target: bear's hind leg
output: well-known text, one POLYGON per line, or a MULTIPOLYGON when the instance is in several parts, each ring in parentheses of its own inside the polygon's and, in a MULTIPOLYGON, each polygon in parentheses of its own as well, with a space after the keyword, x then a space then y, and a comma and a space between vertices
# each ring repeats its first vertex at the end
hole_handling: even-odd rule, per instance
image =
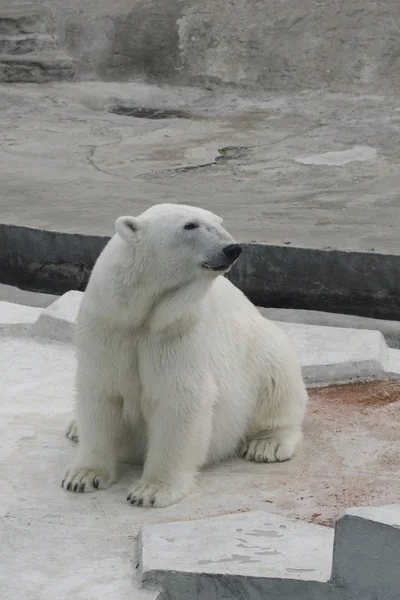
POLYGON ((284 428, 277 428, 263 429, 253 432, 242 445, 240 452, 241 456, 247 460, 258 462, 280 462, 288 460, 292 458, 300 444, 302 437, 302 432, 300 427, 288 427, 284 428))
POLYGON ((307 392, 302 379, 300 368, 286 370, 282 368, 266 381, 260 394, 251 423, 244 441, 240 449, 241 456, 247 460, 259 462, 278 462, 288 460, 292 458, 301 444, 302 436, 302 424, 308 399, 307 392))

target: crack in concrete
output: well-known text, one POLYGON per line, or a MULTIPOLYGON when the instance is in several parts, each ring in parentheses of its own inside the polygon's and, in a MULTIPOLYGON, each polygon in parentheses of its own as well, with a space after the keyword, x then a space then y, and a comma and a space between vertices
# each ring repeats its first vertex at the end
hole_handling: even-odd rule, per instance
MULTIPOLYGON (((86 157, 87 162, 97 171, 112 177, 125 180, 130 180, 130 179, 107 171, 98 166, 94 160, 94 155, 99 146, 97 145, 85 145, 89 149, 89 153, 86 157)), ((105 144, 99 147, 102 147, 113 144, 117 142, 110 142, 109 144, 105 144)))

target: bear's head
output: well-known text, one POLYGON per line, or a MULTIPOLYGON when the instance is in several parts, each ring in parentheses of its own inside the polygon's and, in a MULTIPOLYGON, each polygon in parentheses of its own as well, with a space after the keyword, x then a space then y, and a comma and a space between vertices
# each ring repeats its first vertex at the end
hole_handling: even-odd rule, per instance
POLYGON ((141 279, 150 277, 162 289, 170 289, 201 280, 209 280, 228 271, 240 256, 242 248, 223 227, 221 218, 204 209, 184 205, 166 204, 154 205, 137 217, 125 216, 118 218, 115 224, 116 232, 126 249, 132 256, 134 266, 141 274, 141 279))

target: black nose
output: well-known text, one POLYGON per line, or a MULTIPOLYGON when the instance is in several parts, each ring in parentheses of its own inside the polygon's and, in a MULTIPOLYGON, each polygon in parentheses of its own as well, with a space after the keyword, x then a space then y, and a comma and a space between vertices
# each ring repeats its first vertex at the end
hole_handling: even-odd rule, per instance
POLYGON ((238 244, 232 244, 223 248, 223 250, 224 254, 229 261, 233 263, 234 261, 238 259, 238 258, 242 252, 242 247, 238 244))

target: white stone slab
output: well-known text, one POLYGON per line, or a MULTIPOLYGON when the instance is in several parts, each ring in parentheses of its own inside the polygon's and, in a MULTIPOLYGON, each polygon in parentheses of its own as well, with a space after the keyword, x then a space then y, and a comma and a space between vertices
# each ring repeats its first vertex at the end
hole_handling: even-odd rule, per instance
POLYGON ((0 304, 0 334, 11 335, 29 335, 32 331, 34 325, 38 319, 42 311, 41 308, 27 306, 1 301, 0 304))
POLYGON ((74 342, 74 338, 75 324, 80 305, 83 297, 83 293, 78 291, 69 291, 45 309, 41 314, 33 330, 33 334, 38 337, 42 337, 65 342, 74 342))
POLYGON ((382 377, 388 357, 388 349, 383 336, 379 331, 374 331, 306 325, 294 323, 278 322, 277 324, 287 332, 299 355, 305 380, 308 384, 343 382, 352 379, 365 379, 382 377))
POLYGON ((175 572, 198 574, 224 574, 282 579, 288 579, 325 582, 329 580, 332 562, 333 530, 265 512, 249 512, 195 521, 173 523, 144 527, 141 533, 139 557, 142 580, 157 580, 157 573, 161 573, 163 583, 168 573, 173 580, 175 572))
POLYGON ((400 349, 388 349, 388 359, 385 367, 385 371, 388 376, 394 378, 400 378, 400 349))

